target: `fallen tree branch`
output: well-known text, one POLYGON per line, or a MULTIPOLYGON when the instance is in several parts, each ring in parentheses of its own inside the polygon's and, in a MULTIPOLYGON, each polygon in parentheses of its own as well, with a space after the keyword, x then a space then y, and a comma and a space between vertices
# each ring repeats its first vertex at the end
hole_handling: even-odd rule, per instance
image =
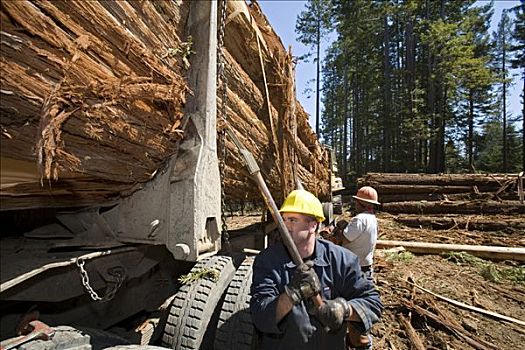
POLYGON ((412 326, 409 320, 408 320, 401 314, 399 314, 398 317, 402 326, 403 326, 406 332, 406 334, 410 341, 412 346, 415 350, 425 350, 426 348, 415 330, 412 326))
POLYGON ((480 313, 496 318, 510 322, 516 323, 525 326, 525 322, 511 317, 507 316, 491 311, 469 305, 463 303, 450 298, 445 297, 424 288, 420 286, 415 283, 409 281, 405 281, 409 284, 423 291, 449 303, 459 307, 463 308, 480 313))
POLYGON ((463 333, 465 330, 461 327, 456 325, 445 319, 413 303, 414 302, 404 301, 404 305, 409 309, 414 311, 422 316, 429 318, 435 322, 441 325, 450 331, 459 338, 465 340, 468 344, 477 349, 482 350, 495 350, 500 349, 493 344, 483 340, 476 340, 469 336, 463 333))

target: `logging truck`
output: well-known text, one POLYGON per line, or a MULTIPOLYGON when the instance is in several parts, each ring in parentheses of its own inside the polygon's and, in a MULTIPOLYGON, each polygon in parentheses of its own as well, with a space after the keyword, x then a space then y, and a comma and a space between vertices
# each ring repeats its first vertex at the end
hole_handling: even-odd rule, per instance
POLYGON ((240 253, 242 248, 263 249, 264 235, 254 235, 239 246, 223 224, 225 208, 262 200, 232 143, 222 132, 228 126, 255 158, 277 203, 294 187, 297 180, 325 201, 330 198, 329 155, 309 126, 307 115, 295 98, 293 57, 284 47, 255 0, 249 5, 243 1, 3 1, 1 8, 1 205, 2 231, 1 235, 0 336, 3 348, 102 348, 125 343, 154 344, 176 349, 251 349, 256 339, 247 308, 252 258, 240 253))

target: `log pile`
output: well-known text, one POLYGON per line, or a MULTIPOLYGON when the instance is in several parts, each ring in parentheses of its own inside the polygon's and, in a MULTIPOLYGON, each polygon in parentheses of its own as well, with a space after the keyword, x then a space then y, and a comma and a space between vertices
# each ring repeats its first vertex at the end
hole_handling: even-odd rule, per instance
POLYGON ((518 192, 518 176, 511 174, 423 174, 371 173, 357 182, 359 186, 368 185, 373 187, 377 190, 383 210, 391 213, 428 214, 525 214, 525 205, 519 201, 518 192))
POLYGON ((523 218, 509 217, 505 217, 499 216, 498 218, 482 216, 452 216, 442 217, 430 216, 408 215, 399 215, 394 219, 405 226, 416 228, 427 228, 437 230, 447 230, 455 228, 465 230, 488 231, 525 232, 525 222, 523 218))
MULTIPOLYGON (((243 144, 255 155, 265 179, 269 182, 270 189, 277 201, 294 188, 297 176, 306 188, 326 200, 329 194, 328 153, 319 143, 315 134, 308 123, 308 116, 300 104, 296 101, 294 79, 295 74, 292 53, 285 50, 279 38, 272 28, 257 2, 252 2, 248 8, 243 1, 229 1, 225 38, 226 78, 228 85, 226 118, 243 144)), ((226 139, 228 161, 226 171, 226 198, 251 200, 259 199, 260 195, 253 191, 253 182, 248 178, 235 147, 231 140, 226 139)))
MULTIPOLYGON (((191 1, 3 1, 1 11, 2 30, 1 71, 1 190, 2 210, 41 207, 64 207, 110 203, 139 189, 165 166, 170 156, 176 156, 179 142, 185 136, 182 124, 186 97, 190 92, 186 83, 189 55, 194 54, 191 49, 191 39, 184 34, 191 1)), ((328 155, 309 126, 308 117, 295 98, 293 61, 257 5, 237 1, 228 3, 225 44, 227 91, 227 116, 218 117, 218 133, 227 122, 258 162, 270 189, 279 199, 293 187, 294 179, 297 175, 308 189, 323 197, 328 195, 328 155)), ((230 201, 259 199, 256 188, 247 177, 231 141, 226 139, 226 195, 230 201)))

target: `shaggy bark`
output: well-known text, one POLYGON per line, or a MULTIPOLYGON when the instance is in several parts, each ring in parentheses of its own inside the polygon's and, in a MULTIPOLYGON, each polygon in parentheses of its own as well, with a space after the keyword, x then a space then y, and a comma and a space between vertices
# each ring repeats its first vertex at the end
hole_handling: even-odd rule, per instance
POLYGON ((497 218, 491 218, 463 216, 448 217, 436 216, 432 217, 426 216, 410 216, 404 215, 395 218, 396 221, 406 226, 419 228, 421 227, 439 230, 444 230, 454 228, 471 230, 488 231, 513 230, 520 230, 525 231, 525 222, 520 218, 502 218, 498 220, 497 218))
MULTIPOLYGON (((192 52, 191 39, 184 36, 190 2, 92 1, 6 1, 2 3, 1 104, 0 108, 2 173, 2 210, 46 206, 61 207, 110 203, 139 189, 177 153, 179 141, 185 136, 182 127, 184 105, 188 91, 185 77, 189 68, 187 58, 192 52)), ((218 132, 225 119, 258 162, 270 190, 279 202, 292 188, 297 175, 309 190, 326 199, 329 193, 328 156, 308 124, 308 116, 296 101, 292 57, 286 50, 257 5, 229 1, 225 36, 226 78, 228 82, 227 115, 218 117, 218 132), (265 71, 267 84, 263 82, 262 67, 265 71)), ((227 140, 226 175, 226 201, 260 200, 260 196, 245 170, 233 144, 227 140)))
POLYGON ((445 201, 439 202, 427 202, 420 201, 416 202, 396 202, 383 204, 383 210, 392 213, 430 214, 525 214, 525 204, 522 204, 518 201, 514 201, 498 202, 494 201, 452 202, 445 201))

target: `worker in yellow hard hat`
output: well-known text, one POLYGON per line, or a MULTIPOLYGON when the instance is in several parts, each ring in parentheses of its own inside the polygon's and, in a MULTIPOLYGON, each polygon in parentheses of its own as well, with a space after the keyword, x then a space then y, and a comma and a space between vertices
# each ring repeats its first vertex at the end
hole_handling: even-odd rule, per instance
MULTIPOLYGON (((285 246, 280 241, 267 248, 256 257, 253 267, 250 308, 254 325, 263 334, 260 349, 345 349, 346 324, 350 321, 358 323, 362 329, 366 330, 379 320, 383 307, 374 284, 361 273, 358 258, 348 250, 315 236, 320 223, 324 220, 322 204, 312 193, 304 190, 296 190, 291 192, 285 200, 280 210, 286 226, 305 264, 298 267, 294 264, 285 246), (324 303, 319 307, 315 307, 311 298, 320 293, 324 303)), ((368 348, 366 342, 363 348, 368 348)))
POLYGON ((322 204, 315 195, 305 190, 296 190, 291 192, 285 200, 280 210, 285 224, 297 248, 302 258, 309 256, 313 251, 313 247, 315 243, 315 235, 319 224, 325 220, 322 204))

